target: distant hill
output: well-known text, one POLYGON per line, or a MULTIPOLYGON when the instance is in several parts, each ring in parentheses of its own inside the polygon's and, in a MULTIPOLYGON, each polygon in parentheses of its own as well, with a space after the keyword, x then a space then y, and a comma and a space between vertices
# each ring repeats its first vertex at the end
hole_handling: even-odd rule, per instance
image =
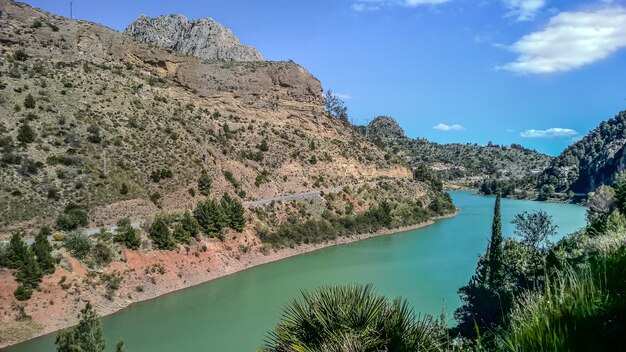
POLYGON ((241 44, 236 36, 229 30, 211 18, 204 18, 196 20, 188 20, 184 15, 168 15, 152 18, 142 15, 125 29, 125 33, 140 41, 176 51, 184 54, 210 60, 235 61, 264 61, 262 55, 253 47, 241 44))
POLYGON ((538 174, 549 165, 551 157, 526 148, 520 145, 502 146, 490 144, 486 146, 482 146, 475 144, 440 144, 420 138, 414 139, 407 137, 402 129, 393 118, 386 116, 380 116, 371 121, 367 126, 359 126, 358 130, 368 138, 388 151, 389 157, 393 154, 412 167, 415 167, 422 163, 427 165, 445 180, 452 181, 472 182, 483 177, 508 178, 519 178, 538 174))
POLYGON ((611 119, 602 123, 583 138, 570 146, 551 162, 549 167, 539 176, 538 187, 552 186, 556 192, 562 192, 587 193, 592 191, 602 184, 611 184, 616 174, 626 168, 626 157, 625 153, 626 143, 626 111, 622 111, 611 119))

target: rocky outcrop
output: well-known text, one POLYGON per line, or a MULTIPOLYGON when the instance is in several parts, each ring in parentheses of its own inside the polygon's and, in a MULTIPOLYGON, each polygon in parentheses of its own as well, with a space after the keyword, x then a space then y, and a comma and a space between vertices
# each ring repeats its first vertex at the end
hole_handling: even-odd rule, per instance
POLYGON ((174 50, 184 54, 209 60, 232 61, 264 61, 262 55, 253 47, 241 44, 236 36, 229 30, 211 18, 204 18, 196 20, 188 20, 184 15, 169 15, 152 18, 142 15, 125 29, 125 33, 140 41, 164 48, 174 50))
POLYGON ((370 122, 366 127, 366 132, 370 138, 379 138, 384 139, 401 138, 405 137, 404 131, 397 122, 396 120, 391 117, 387 116, 379 116, 370 122))

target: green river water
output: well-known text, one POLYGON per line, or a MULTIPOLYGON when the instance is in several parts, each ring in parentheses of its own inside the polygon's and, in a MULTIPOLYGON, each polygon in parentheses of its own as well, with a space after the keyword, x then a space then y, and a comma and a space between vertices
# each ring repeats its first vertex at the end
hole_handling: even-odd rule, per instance
MULTIPOLYGON (((148 301, 135 304, 120 312, 103 319, 108 350, 112 351, 117 340, 124 338, 128 352, 195 351, 253 351, 261 346, 267 331, 277 322, 282 308, 303 289, 309 290, 324 285, 359 283, 373 283, 377 291, 390 297, 402 296, 408 299, 418 313, 440 314, 443 310, 449 316, 460 303, 456 290, 466 283, 475 269, 478 254, 484 251, 490 232, 494 198, 474 196, 471 191, 450 192, 455 204, 461 210, 458 216, 440 221, 429 227, 333 247, 249 269, 236 274, 148 301)), ((502 203, 502 214, 505 235, 514 232, 510 222, 515 214, 525 211, 543 209, 553 216, 561 235, 572 232, 585 224, 585 208, 579 206, 504 199, 502 203)), ((7 352, 54 351, 55 333, 8 348, 7 352)))

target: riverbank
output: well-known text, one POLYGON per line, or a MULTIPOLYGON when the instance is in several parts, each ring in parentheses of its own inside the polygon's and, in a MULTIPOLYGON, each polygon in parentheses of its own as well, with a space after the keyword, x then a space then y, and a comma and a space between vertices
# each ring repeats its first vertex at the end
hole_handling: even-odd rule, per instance
POLYGON ((374 237, 398 233, 428 226, 439 220, 457 215, 452 214, 415 225, 365 234, 343 237, 325 243, 301 245, 293 248, 266 251, 250 228, 236 237, 228 236, 226 241, 208 240, 171 252, 153 251, 149 252, 124 250, 125 262, 115 262, 96 275, 81 263, 70 258, 66 264, 58 267, 56 273, 46 277, 24 309, 31 318, 16 322, 13 292, 17 286, 9 270, 0 271, 0 279, 3 289, 0 293, 0 348, 5 347, 75 325, 79 311, 89 299, 101 315, 113 314, 135 303, 156 298, 166 294, 201 284, 257 266, 333 246, 355 242, 374 237), (105 296, 111 286, 111 281, 102 281, 102 277, 117 277, 122 280, 109 299, 105 296))

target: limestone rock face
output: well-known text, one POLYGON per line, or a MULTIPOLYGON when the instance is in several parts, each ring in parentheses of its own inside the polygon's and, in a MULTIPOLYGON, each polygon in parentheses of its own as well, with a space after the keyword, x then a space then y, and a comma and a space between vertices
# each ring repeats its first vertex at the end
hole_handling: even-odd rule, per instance
POLYGON ((264 61, 263 57, 255 48, 240 43, 238 38, 229 30, 211 18, 204 18, 196 20, 190 20, 182 15, 169 15, 152 18, 142 15, 125 29, 125 33, 140 41, 164 48, 173 50, 184 54, 209 60, 232 61, 264 61))

